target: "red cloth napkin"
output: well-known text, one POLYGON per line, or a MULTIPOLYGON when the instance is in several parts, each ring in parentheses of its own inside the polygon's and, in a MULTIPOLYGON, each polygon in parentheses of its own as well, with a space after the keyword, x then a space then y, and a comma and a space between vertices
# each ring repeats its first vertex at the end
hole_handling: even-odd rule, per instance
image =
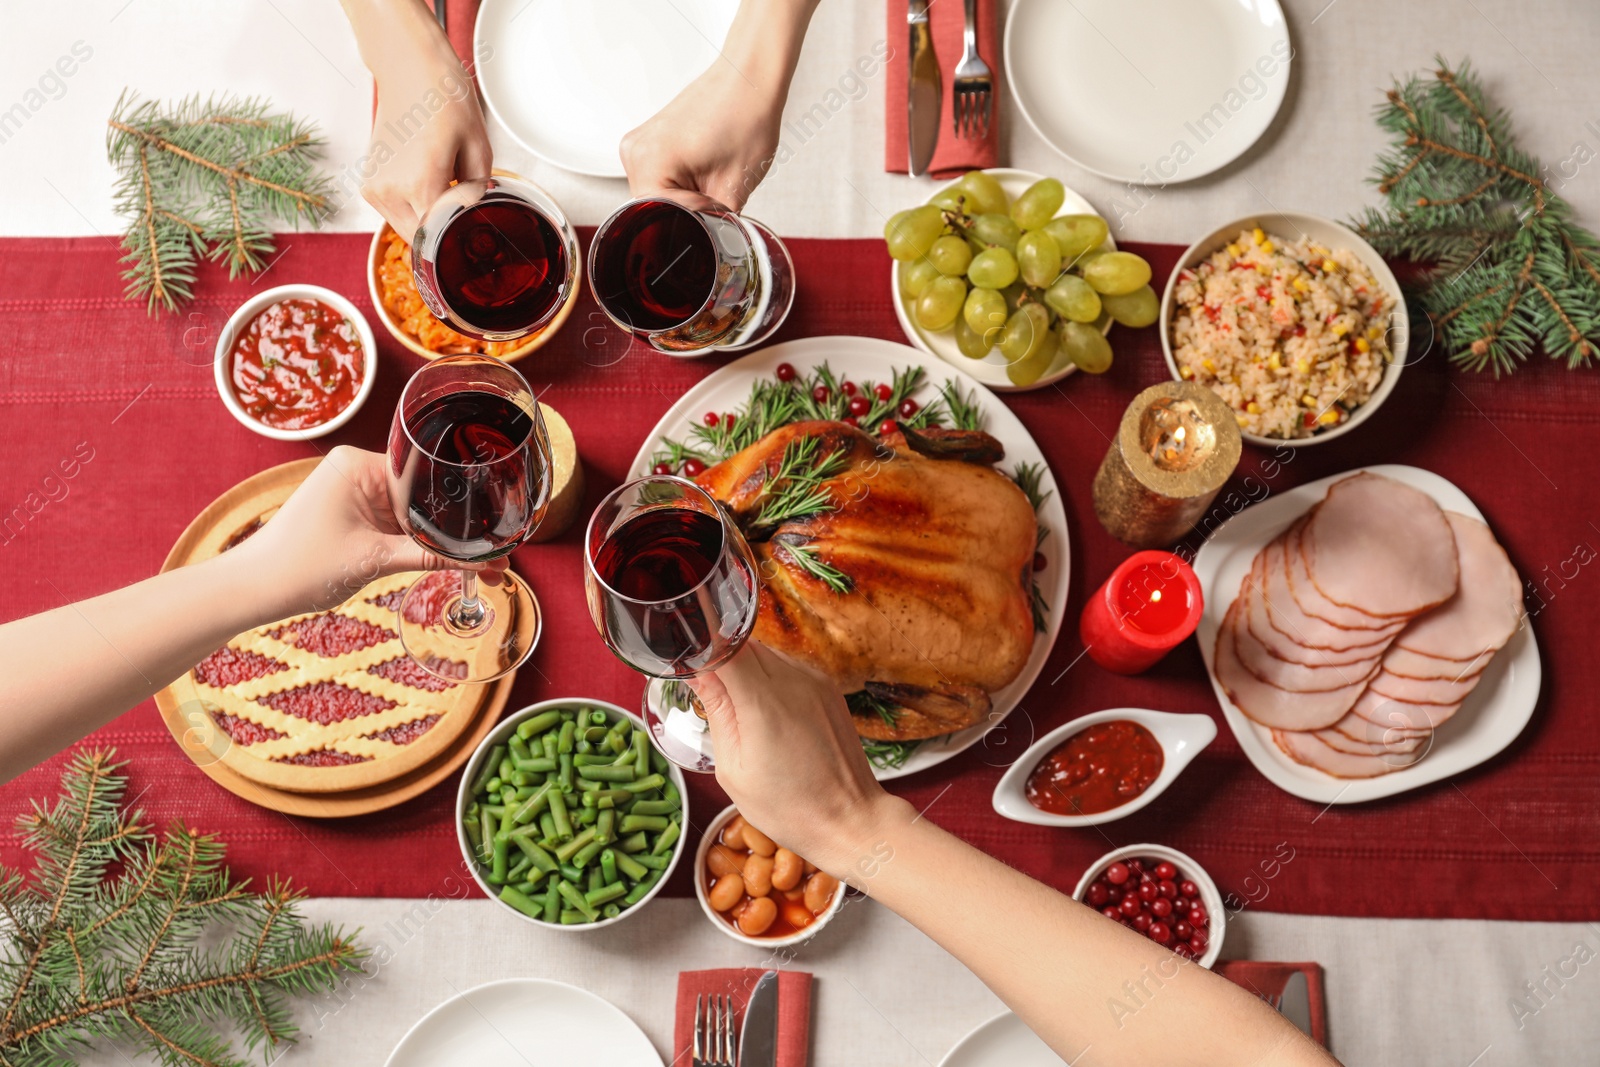
MULTIPOLYGON (((758 981, 765 972, 764 968, 726 968, 680 972, 676 999, 674 1056, 670 1067, 688 1067, 692 1058, 694 1013, 697 996, 728 995, 735 1001, 737 1025, 742 1026, 745 1008, 758 981)), ((783 970, 779 972, 778 990, 777 1067, 808 1067, 812 974, 805 972, 783 970)))
MULTIPOLYGON (((999 58, 999 21, 997 0, 977 0, 977 48, 994 75, 993 100, 988 138, 955 138, 952 125, 952 91, 955 68, 963 55, 964 7, 956 0, 936 0, 928 7, 932 38, 941 73, 942 107, 938 141, 928 173, 938 177, 954 176, 968 170, 993 167, 998 164, 1002 85, 999 58)), ((886 102, 885 171, 904 174, 908 172, 907 122, 908 66, 908 0, 887 0, 887 41, 891 47, 886 73, 886 102)))
POLYGON ((1292 974, 1298 971, 1306 975, 1310 1006, 1311 1036, 1321 1045, 1327 1048, 1327 1025, 1322 970, 1319 964, 1312 962, 1272 962, 1248 960, 1221 960, 1212 967, 1213 971, 1258 996, 1265 998, 1280 995, 1292 974))

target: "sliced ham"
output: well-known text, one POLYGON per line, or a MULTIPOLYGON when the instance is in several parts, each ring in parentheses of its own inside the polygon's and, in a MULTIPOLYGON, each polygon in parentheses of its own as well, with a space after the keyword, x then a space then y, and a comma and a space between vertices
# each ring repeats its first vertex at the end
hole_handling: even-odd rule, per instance
POLYGON ((1413 703, 1389 698, 1369 688, 1352 707, 1352 713, 1383 729, 1422 731, 1436 728, 1453 715, 1461 704, 1437 704, 1413 703))
POLYGON ((1227 613, 1217 633, 1214 662, 1217 680, 1232 702, 1250 719, 1264 726, 1293 730, 1316 730, 1332 725, 1349 711, 1365 687, 1365 680, 1331 691, 1297 693, 1272 686, 1262 681, 1243 666, 1237 653, 1235 627, 1241 601, 1236 600, 1227 613))
MULTIPOLYGON (((1272 654, 1249 630, 1247 612, 1241 611, 1234 624, 1236 651, 1240 661, 1248 671, 1267 684, 1296 693, 1325 692, 1369 681, 1376 671, 1381 658, 1381 652, 1363 660, 1348 664, 1310 665, 1283 659, 1272 654)), ((1241 602, 1247 602, 1249 597, 1241 597, 1241 602)))
POLYGON ((1424 745, 1431 736, 1431 731, 1416 733, 1380 735, 1380 741, 1353 737, 1341 728, 1342 724, 1353 718, 1358 722, 1366 722, 1352 715, 1348 715, 1334 727, 1313 732, 1314 736, 1336 750, 1352 754, 1369 755, 1382 755, 1387 754, 1408 755, 1424 745))
POLYGON ((1460 679, 1416 679, 1392 674, 1381 670, 1371 679, 1370 688, 1375 694, 1393 700, 1411 703, 1443 706, 1458 705, 1470 694, 1477 684, 1481 674, 1476 674, 1460 679))
POLYGON ((1385 746, 1410 740, 1426 738, 1432 731, 1431 726, 1418 727, 1381 724, 1364 718, 1353 709, 1330 729, 1353 741, 1370 745, 1385 746))
POLYGON ((1471 659, 1464 660, 1442 659, 1413 652, 1400 646, 1397 642, 1389 647, 1384 656, 1384 669, 1389 673, 1413 679, 1461 679, 1479 674, 1493 657, 1494 650, 1486 650, 1471 659))
POLYGON ((1398 629, 1408 620, 1383 619, 1353 608, 1335 603, 1324 596, 1315 584, 1308 568, 1303 536, 1307 520, 1316 513, 1314 509, 1289 529, 1285 546, 1287 587, 1292 597, 1303 612, 1337 630, 1348 631, 1350 643, 1365 643, 1365 635, 1371 630, 1398 629))
POLYGON ((1409 618, 1445 602, 1457 591, 1459 572, 1451 527, 1437 503, 1424 492, 1379 475, 1364 471, 1334 484, 1308 521, 1302 533, 1302 550, 1311 581, 1319 593, 1330 602, 1383 618, 1409 618))
POLYGON ((1341 627, 1306 613, 1294 598, 1288 581, 1288 548, 1286 535, 1271 543, 1258 555, 1256 562, 1259 605, 1253 605, 1249 623, 1257 638, 1283 658, 1322 664, 1358 662, 1382 651, 1400 629, 1399 623, 1373 630, 1358 630, 1341 627), (1291 645, 1314 651, 1316 657, 1308 659, 1289 654, 1291 645), (1273 634, 1282 636, 1281 642, 1274 639, 1273 634))
POLYGON ((1454 512, 1445 514, 1454 538, 1460 569, 1460 583, 1454 596, 1438 608, 1415 620, 1396 638, 1397 645, 1410 652, 1445 660, 1487 661, 1486 656, 1503 647, 1521 624, 1524 612, 1521 578, 1485 523, 1454 512))
POLYGON ((1355 754, 1336 750, 1312 733, 1274 729, 1272 735, 1275 743, 1291 760, 1341 779, 1359 779, 1376 777, 1403 769, 1415 763, 1421 757, 1416 753, 1355 754))

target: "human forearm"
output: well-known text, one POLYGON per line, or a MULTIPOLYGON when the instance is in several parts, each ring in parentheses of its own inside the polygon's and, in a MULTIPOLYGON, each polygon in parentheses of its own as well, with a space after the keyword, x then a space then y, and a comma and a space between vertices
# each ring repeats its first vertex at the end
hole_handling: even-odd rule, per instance
POLYGON ((969 846, 917 815, 904 801, 889 797, 832 834, 842 845, 815 861, 916 925, 966 965, 1069 1063, 1092 1047, 1094 1063, 1243 1064, 1326 1064, 1335 1062, 1257 998, 969 846))
POLYGON ((420 0, 340 0, 354 32, 363 61, 374 76, 381 92, 387 82, 415 80, 419 75, 431 81, 430 73, 438 69, 457 69, 459 63, 447 39, 426 5, 420 0))
POLYGON ((241 631, 269 620, 279 605, 275 596, 261 594, 245 558, 224 556, 199 565, 168 572, 123 589, 0 627, 0 677, 7 679, 0 693, 0 781, 8 780, 147 698, 241 631))
POLYGON ((781 110, 797 64, 809 22, 819 0, 742 0, 722 47, 723 58, 735 66, 756 97, 775 114, 781 110))

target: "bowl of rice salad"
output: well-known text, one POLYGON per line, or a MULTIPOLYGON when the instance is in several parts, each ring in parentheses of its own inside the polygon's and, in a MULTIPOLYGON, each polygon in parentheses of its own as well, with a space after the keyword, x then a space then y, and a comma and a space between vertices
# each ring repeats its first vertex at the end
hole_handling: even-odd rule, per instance
POLYGON ((1163 351, 1173 377, 1207 385, 1232 407, 1245 440, 1268 447, 1319 444, 1349 432, 1376 410, 1393 390, 1404 364, 1409 340, 1406 307, 1396 279, 1376 251, 1348 227, 1314 216, 1290 213, 1258 215, 1230 222, 1189 247, 1168 281, 1161 306, 1163 351))

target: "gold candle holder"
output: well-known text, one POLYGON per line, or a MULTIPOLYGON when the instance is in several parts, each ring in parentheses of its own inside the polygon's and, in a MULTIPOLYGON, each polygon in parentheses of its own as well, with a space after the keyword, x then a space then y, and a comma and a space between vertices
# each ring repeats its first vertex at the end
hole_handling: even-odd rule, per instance
POLYGON ((540 412, 546 427, 551 453, 551 498, 543 520, 528 539, 528 543, 541 543, 555 539, 571 526, 581 509, 585 491, 584 473, 572 431, 563 417, 548 405, 540 403, 540 412))
POLYGON ((1172 545, 1192 529, 1237 466, 1241 453, 1241 438, 1236 419, 1227 405, 1211 389, 1189 382, 1169 381, 1145 389, 1126 409, 1118 431, 1094 479, 1092 492, 1096 514, 1104 528, 1120 541, 1139 549, 1172 545))

